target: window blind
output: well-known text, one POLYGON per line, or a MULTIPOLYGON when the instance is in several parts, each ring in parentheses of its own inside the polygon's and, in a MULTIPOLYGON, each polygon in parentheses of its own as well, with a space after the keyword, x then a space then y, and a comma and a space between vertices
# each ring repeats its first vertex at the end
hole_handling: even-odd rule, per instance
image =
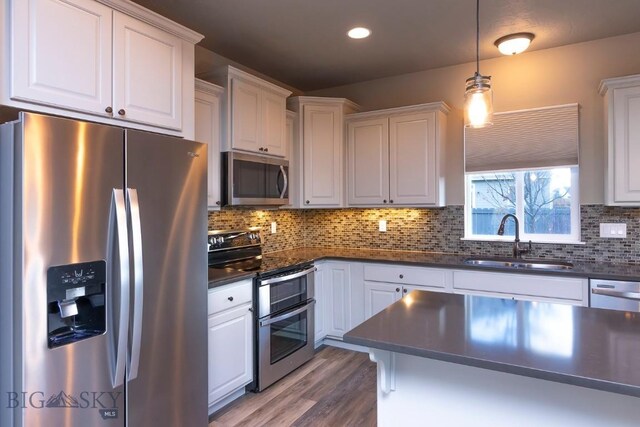
POLYGON ((477 129, 465 127, 465 172, 480 172, 506 170, 529 169, 578 165, 579 147, 579 133, 578 104, 565 105, 498 113, 494 114, 493 126, 477 129))

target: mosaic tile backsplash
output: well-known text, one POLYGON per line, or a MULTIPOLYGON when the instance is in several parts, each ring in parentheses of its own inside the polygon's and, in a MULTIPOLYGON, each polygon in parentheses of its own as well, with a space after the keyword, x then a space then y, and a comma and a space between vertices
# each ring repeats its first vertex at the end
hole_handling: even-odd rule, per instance
MULTIPOLYGON (((461 205, 435 209, 358 209, 268 210, 232 209, 209 213, 209 229, 232 228, 245 228, 251 226, 260 226, 264 229, 265 253, 304 246, 317 247, 336 247, 422 251, 493 256, 511 256, 512 243, 497 242, 461 241, 464 234, 464 209, 461 205), (381 218, 387 220, 387 233, 378 232, 378 222, 381 218), (277 221, 278 230, 277 234, 270 234, 269 229, 271 221, 277 221)), ((640 208, 609 207, 601 205, 582 205, 581 210, 581 239, 585 245, 551 244, 533 244, 533 257, 589 261, 598 261, 640 264, 640 208), (627 239, 604 239, 599 237, 599 226, 600 222, 627 223, 627 239)))

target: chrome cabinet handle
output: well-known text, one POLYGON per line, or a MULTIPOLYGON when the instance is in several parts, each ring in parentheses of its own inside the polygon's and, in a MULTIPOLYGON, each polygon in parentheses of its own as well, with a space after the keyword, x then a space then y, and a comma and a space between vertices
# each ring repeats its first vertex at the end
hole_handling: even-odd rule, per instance
MULTIPOLYGON (((125 202, 123 190, 113 188, 110 213, 109 234, 109 257, 113 256, 114 251, 117 247, 119 263, 118 267, 120 300, 118 323, 116 343, 112 342, 110 358, 115 364, 112 370, 112 385, 114 389, 124 383, 128 341, 129 313, 130 276, 129 257, 129 248, 125 202), (115 234, 111 227, 116 227, 115 234)), ((107 306, 109 321, 113 323, 115 315, 110 308, 113 302, 107 306)))
POLYGON ((118 112, 118 113, 120 116, 124 116, 126 113, 127 112, 123 109, 120 109, 118 112))
POLYGON ((270 324, 285 320, 292 317, 302 313, 302 312, 306 311, 310 308, 315 304, 315 300, 311 300, 304 306, 291 312, 275 317, 270 318, 263 320, 259 322, 261 327, 270 325, 270 324))
POLYGON ((311 268, 285 276, 272 278, 273 279, 261 280, 260 282, 260 286, 265 286, 265 285, 278 283, 286 281, 307 275, 316 271, 317 271, 317 267, 311 267, 311 268))
POLYGON ((128 188, 127 191, 127 198, 129 210, 131 229, 132 251, 134 271, 134 292, 133 315, 133 322, 131 338, 132 339, 130 361, 128 376, 129 381, 137 378, 140 358, 142 330, 144 291, 144 270, 140 211, 137 190, 128 188))
POLYGON ((636 292, 627 292, 606 290, 594 288, 590 291, 594 294, 602 295, 606 296, 617 297, 636 301, 640 301, 640 293, 636 292))

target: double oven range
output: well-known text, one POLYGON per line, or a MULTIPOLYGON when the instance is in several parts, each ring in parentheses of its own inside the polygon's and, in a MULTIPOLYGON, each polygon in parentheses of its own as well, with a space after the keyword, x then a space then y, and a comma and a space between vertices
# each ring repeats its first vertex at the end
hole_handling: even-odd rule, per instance
POLYGON ((259 228, 239 231, 219 231, 209 232, 208 240, 210 277, 217 281, 229 282, 246 275, 249 272, 255 272, 254 287, 254 302, 255 370, 254 382, 249 388, 254 391, 261 391, 311 359, 314 352, 314 276, 315 268, 311 262, 300 259, 271 256, 263 258, 259 228))

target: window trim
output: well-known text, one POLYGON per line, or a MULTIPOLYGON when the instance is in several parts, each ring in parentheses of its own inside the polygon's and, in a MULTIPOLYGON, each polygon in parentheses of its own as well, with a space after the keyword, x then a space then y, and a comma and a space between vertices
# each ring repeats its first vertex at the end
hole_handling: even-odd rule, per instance
POLYGON ((516 173, 516 214, 519 220, 521 241, 526 242, 530 240, 535 243, 585 244, 581 240, 580 208, 579 195, 580 197, 579 180, 579 167, 575 166, 570 167, 571 173, 571 227, 572 233, 567 235, 553 234, 529 234, 524 231, 524 209, 523 196, 524 186, 522 181, 524 178, 524 172, 532 170, 543 170, 556 169, 561 167, 551 167, 521 170, 503 171, 491 171, 467 173, 464 178, 465 192, 464 219, 464 237, 460 240, 481 241, 508 242, 514 242, 513 236, 484 235, 471 233, 473 229, 471 220, 472 216, 472 203, 474 195, 471 193, 470 176, 486 173, 512 172, 516 173))

